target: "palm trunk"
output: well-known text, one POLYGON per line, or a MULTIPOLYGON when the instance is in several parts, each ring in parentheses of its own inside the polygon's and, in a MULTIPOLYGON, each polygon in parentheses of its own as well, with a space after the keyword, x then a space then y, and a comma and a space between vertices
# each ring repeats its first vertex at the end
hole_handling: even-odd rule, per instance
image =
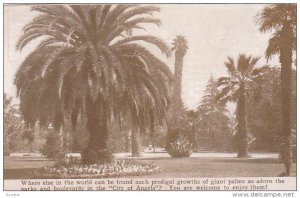
POLYGON ((246 110, 246 97, 243 84, 242 86, 241 84, 240 93, 241 91, 239 99, 238 97, 237 108, 237 113, 238 127, 237 125, 238 131, 238 137, 239 135, 238 142, 238 156, 236 156, 240 158, 245 157, 250 157, 249 152, 248 132, 247 129, 246 110))
POLYGON ((130 146, 131 142, 131 136, 130 138, 131 134, 130 130, 128 130, 125 135, 125 150, 126 152, 130 152, 131 148, 131 144, 130 146))
POLYGON ((105 105, 103 100, 99 98, 95 101, 92 101, 92 99, 88 97, 87 102, 87 129, 90 135, 87 149, 82 153, 82 157, 83 163, 89 164, 100 163, 106 162, 106 155, 107 149, 108 131, 108 127, 106 111, 105 105))
POLYGON ((175 63, 174 80, 175 78, 174 85, 174 89, 172 95, 172 100, 168 122, 171 125, 168 125, 167 136, 166 150, 168 151, 170 148, 171 141, 174 141, 171 139, 172 135, 172 126, 171 126, 173 122, 176 122, 176 117, 177 119, 178 115, 182 113, 181 110, 183 109, 183 105, 181 99, 181 90, 182 88, 181 83, 182 79, 183 59, 183 54, 177 51, 175 53, 175 63))
POLYGON ((56 135, 58 143, 58 148, 59 146, 58 151, 59 151, 55 157, 58 160, 62 160, 64 157, 65 152, 64 147, 64 138, 63 131, 61 125, 60 123, 59 125, 60 116, 62 115, 58 114, 57 113, 53 126, 54 124, 53 131, 54 129, 54 133, 58 134, 56 135))
POLYGON ((64 135, 62 128, 58 128, 60 129, 55 129, 56 133, 57 132, 59 140, 58 139, 59 143, 59 149, 60 147, 59 152, 60 150, 58 157, 59 159, 63 159, 65 153, 64 144, 64 137, 63 133, 64 135))
POLYGON ((183 59, 183 54, 180 53, 176 51, 175 56, 175 69, 174 76, 175 80, 174 84, 173 101, 173 110, 177 111, 181 109, 183 105, 182 106, 181 95, 182 87, 181 83, 182 79, 183 59))
POLYGON ((139 157, 140 155, 140 134, 138 130, 134 129, 132 132, 132 157, 139 157))
POLYGON ((63 137, 63 147, 64 153, 68 153, 69 151, 69 143, 68 134, 69 132, 66 127, 63 127, 63 132, 64 130, 63 137))
POLYGON ((285 42, 281 43, 280 50, 281 75, 281 102, 282 124, 282 140, 283 144, 282 151, 282 155, 286 171, 285 174, 286 176, 290 176, 291 162, 291 136, 292 132, 291 127, 291 116, 292 109, 291 105, 292 91, 292 52, 293 48, 292 41, 292 29, 288 24, 284 23, 283 28, 283 37, 285 42))

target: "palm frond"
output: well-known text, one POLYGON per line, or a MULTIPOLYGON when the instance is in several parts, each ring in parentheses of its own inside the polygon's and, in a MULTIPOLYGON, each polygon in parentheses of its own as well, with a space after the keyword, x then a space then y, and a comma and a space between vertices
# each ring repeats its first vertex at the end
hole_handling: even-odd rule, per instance
POLYGON ((250 56, 247 57, 245 54, 240 54, 238 58, 237 66, 237 70, 241 73, 244 74, 248 69, 250 65, 251 64, 249 64, 252 57, 250 56))
POLYGON ((113 44, 112 45, 113 47, 125 44, 136 41, 141 41, 152 44, 161 50, 161 52, 167 56, 168 58, 171 54, 170 49, 166 43, 162 40, 154 36, 132 36, 134 37, 127 38, 120 40, 113 44))
POLYGON ((108 36, 106 43, 108 44, 112 41, 119 36, 122 36, 122 32, 128 32, 128 30, 132 30, 136 28, 139 29, 143 28, 137 24, 141 24, 145 23, 154 24, 158 26, 160 25, 161 21, 158 19, 147 17, 140 17, 138 18, 137 18, 119 25, 113 30, 112 31, 108 36))
POLYGON ((227 68, 227 69, 229 73, 229 74, 234 75, 236 72, 236 67, 234 61, 232 57, 227 57, 227 61, 225 62, 224 63, 227 68))
POLYGON ((102 7, 97 9, 96 18, 96 30, 98 34, 99 32, 103 27, 106 22, 108 15, 112 5, 102 5, 102 7))
POLYGON ((123 23, 127 20, 135 16, 140 15, 152 15, 154 11, 155 12, 159 12, 160 10, 160 8, 156 6, 152 6, 146 5, 145 6, 141 6, 135 7, 131 9, 128 10, 120 15, 118 21, 117 19, 117 23, 123 23))
POLYGON ((281 40, 280 31, 276 32, 275 32, 269 40, 268 46, 265 52, 265 56, 267 59, 268 62, 274 55, 279 55, 280 51, 279 47, 280 47, 281 40))
POLYGON ((122 4, 118 4, 120 5, 117 5, 107 13, 107 19, 104 21, 102 26, 98 28, 105 30, 104 31, 112 32, 111 31, 112 26, 113 28, 113 23, 118 19, 120 15, 130 8, 137 6, 137 5, 122 4))

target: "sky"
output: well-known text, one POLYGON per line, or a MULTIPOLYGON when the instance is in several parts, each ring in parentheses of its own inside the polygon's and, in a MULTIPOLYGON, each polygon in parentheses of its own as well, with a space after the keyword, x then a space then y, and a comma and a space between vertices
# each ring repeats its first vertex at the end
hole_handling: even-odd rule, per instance
MULTIPOLYGON (((160 13, 155 13, 155 17, 160 19, 162 23, 159 27, 153 26, 145 26, 146 30, 145 34, 152 34, 158 36, 168 43, 171 44, 176 35, 183 35, 188 41, 188 50, 184 58, 184 64, 182 78, 182 98, 187 109, 195 109, 199 104, 204 92, 207 82, 211 75, 215 78, 227 75, 224 63, 229 55, 236 60, 239 54, 243 53, 247 55, 261 56, 258 66, 266 64, 264 57, 264 52, 267 46, 271 34, 263 34, 258 31, 258 27, 254 21, 255 14, 266 5, 260 4, 182 4, 178 5, 174 4, 157 4, 161 9, 160 13)), ((21 51, 16 51, 15 47, 18 39, 22 33, 22 27, 39 14, 30 10, 30 6, 20 5, 10 5, 5 7, 4 14, 4 92, 11 96, 15 97, 16 89, 13 83, 15 74, 19 66, 31 50, 35 47, 39 40, 36 41, 21 51)), ((170 58, 163 57, 158 50, 150 47, 159 57, 169 65, 171 70, 174 71, 174 56, 170 58)), ((272 64, 278 64, 278 60, 272 60, 272 64)), ((13 100, 17 103, 18 99, 13 100)))

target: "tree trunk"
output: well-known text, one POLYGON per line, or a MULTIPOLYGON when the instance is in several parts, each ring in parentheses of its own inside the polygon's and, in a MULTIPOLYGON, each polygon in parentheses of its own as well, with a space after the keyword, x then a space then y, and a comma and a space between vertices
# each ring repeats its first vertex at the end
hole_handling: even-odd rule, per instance
POLYGON ((106 109, 104 101, 100 98, 99 98, 95 101, 94 101, 89 97, 88 96, 86 108, 87 114, 87 129, 90 135, 87 149, 81 154, 83 154, 82 159, 84 163, 89 164, 106 162, 109 159, 106 159, 107 155, 106 154, 107 150, 108 130, 108 125, 107 120, 106 109))
POLYGON ((238 156, 236 156, 240 158, 245 157, 250 157, 249 152, 249 148, 248 135, 247 128, 246 109, 246 96, 244 88, 244 85, 241 85, 240 90, 240 95, 238 99, 237 106, 237 113, 238 127, 237 125, 238 133, 238 156))
POLYGON ((4 138, 4 155, 9 155, 10 153, 9 143, 10 141, 9 134, 8 136, 7 132, 8 134, 7 129, 5 129, 4 138))
POLYGON ((283 24, 282 38, 283 36, 282 42, 280 46, 280 52, 281 74, 281 102, 282 124, 282 131, 281 129, 283 146, 282 149, 282 156, 284 164, 286 170, 285 175, 290 177, 291 159, 291 136, 292 132, 291 127, 291 121, 292 111, 291 107, 292 91, 292 54, 293 50, 292 37, 292 28, 286 23, 283 24))
POLYGON ((180 53, 176 51, 175 56, 175 63, 174 80, 175 78, 174 84, 173 99, 172 103, 173 109, 173 111, 177 111, 182 109, 183 108, 182 99, 181 101, 182 84, 181 86, 182 81, 182 77, 183 61, 183 55, 180 53))
POLYGON ((69 136, 68 132, 69 133, 68 129, 64 126, 63 127, 63 132, 64 130, 63 135, 63 147, 64 153, 68 153, 69 151, 69 144, 70 146, 69 141, 69 136))
POLYGON ((183 59, 184 55, 177 50, 176 49, 175 56, 175 62, 174 81, 174 89, 172 95, 171 107, 168 113, 168 119, 167 140, 166 145, 165 147, 167 151, 170 149, 170 146, 172 139, 171 140, 173 130, 172 127, 173 123, 176 122, 177 118, 181 113, 182 115, 183 108, 183 104, 181 98, 182 85, 181 84, 182 79, 183 59))
POLYGON ((138 130, 137 129, 133 129, 132 134, 132 139, 131 137, 132 143, 132 157, 139 157, 140 155, 140 134, 138 130))
POLYGON ((126 152, 130 152, 131 148, 131 134, 130 130, 128 130, 125 135, 125 150, 126 152))

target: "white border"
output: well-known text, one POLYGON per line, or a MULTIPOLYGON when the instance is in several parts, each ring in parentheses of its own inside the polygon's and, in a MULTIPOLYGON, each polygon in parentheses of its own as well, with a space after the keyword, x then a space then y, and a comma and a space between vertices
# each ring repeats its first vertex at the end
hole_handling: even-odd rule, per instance
MULTIPOLYGON (((40 198, 41 197, 46 198, 55 196, 56 197, 70 197, 75 198, 84 196, 101 197, 110 197, 112 196, 120 198, 127 197, 136 198, 151 198, 159 196, 178 197, 186 196, 199 197, 223 197, 221 198, 233 197, 232 194, 235 191, 226 192, 222 191, 218 192, 217 191, 187 192, 178 192, 180 191, 172 192, 171 191, 165 192, 94 192, 29 192, 23 192, 3 191, 3 155, 1 155, 1 169, 0 173, 1 177, 0 184, 2 193, 2 197, 12 197, 11 194, 16 194, 20 197, 40 198)), ((165 3, 221 3, 219 4, 226 3, 262 3, 297 3, 297 0, 287 1, 282 0, 272 1, 268 0, 260 1, 259 0, 245 1, 238 0, 232 1, 227 1, 221 0, 202 1, 188 0, 184 1, 180 0, 149 0, 145 1, 121 0, 98 1, 92 0, 87 1, 77 0, 64 0, 63 2, 59 0, 46 1, 40 0, 32 0, 28 1, 16 0, 11 1, 9 0, 3 0, 1 5, 1 9, 3 13, 3 5, 16 3, 20 4, 35 3, 158 3, 156 4, 165 3)), ((0 44, 3 50, 3 18, 3 14, 1 14, 1 27, 1 34, 2 38, 0 44)), ((0 76, 2 77, 0 89, 3 94, 3 69, 0 69, 0 76)), ((0 142, 3 142, 3 127, 0 128, 2 132, 0 136, 0 142)), ((3 64, 3 51, 0 54, 0 60, 3 64)), ((0 117, 0 122, 3 123, 3 113, 0 117)), ((3 97, 0 97, 0 99, 3 109, 3 97)), ((295 198, 300 194, 295 191, 295 198)), ((1 146, 1 153, 3 153, 3 143, 1 146)), ((297 97, 299 98, 298 86, 297 88, 297 97)), ((299 116, 297 119, 297 125, 299 122, 299 116)), ((298 144, 300 142, 298 136, 297 140, 298 144)), ((300 182, 297 177, 297 183, 300 184, 300 182)), ((299 75, 298 70, 296 75, 300 76, 299 75)), ((297 113, 299 109, 297 106, 297 113)), ((298 4, 296 8, 299 8, 298 4)), ((299 152, 298 154, 298 160, 299 158, 299 152)), ((298 170, 298 163, 297 168, 298 170)))

